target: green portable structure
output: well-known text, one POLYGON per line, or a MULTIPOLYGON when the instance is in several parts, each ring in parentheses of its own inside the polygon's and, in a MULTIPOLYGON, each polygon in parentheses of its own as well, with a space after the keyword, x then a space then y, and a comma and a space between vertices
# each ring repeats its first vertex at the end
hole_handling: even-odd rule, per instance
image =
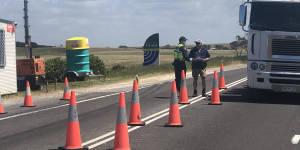
POLYGON ((66 41, 66 47, 67 67, 67 75, 70 76, 75 76, 79 78, 83 78, 91 73, 90 67, 89 54, 89 43, 87 38, 83 37, 73 37, 75 38, 71 38, 66 41))

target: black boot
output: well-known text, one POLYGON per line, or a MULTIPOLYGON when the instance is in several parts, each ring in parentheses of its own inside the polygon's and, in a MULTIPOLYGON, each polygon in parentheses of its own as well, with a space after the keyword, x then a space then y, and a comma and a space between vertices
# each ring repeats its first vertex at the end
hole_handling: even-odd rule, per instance
POLYGON ((197 97, 198 96, 197 91, 198 90, 194 89, 193 97, 197 97))
POLYGON ((206 90, 207 89, 203 89, 202 92, 202 97, 207 97, 206 90))

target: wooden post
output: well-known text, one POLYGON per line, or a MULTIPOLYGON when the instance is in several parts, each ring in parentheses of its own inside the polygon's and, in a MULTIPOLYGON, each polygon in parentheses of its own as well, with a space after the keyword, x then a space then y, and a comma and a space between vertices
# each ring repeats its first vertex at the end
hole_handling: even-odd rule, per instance
POLYGON ((48 93, 49 92, 48 89, 48 81, 46 81, 46 92, 48 93))
POLYGON ((55 90, 57 90, 57 79, 55 77, 55 90))

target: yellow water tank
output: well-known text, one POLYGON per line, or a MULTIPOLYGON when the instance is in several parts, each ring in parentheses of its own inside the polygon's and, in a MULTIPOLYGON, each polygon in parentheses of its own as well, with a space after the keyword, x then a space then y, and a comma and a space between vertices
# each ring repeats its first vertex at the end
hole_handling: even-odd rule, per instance
POLYGON ((74 38, 67 39, 66 44, 66 49, 68 50, 70 50, 75 49, 73 50, 80 49, 87 49, 91 48, 89 46, 88 38, 84 37, 72 37, 74 38))

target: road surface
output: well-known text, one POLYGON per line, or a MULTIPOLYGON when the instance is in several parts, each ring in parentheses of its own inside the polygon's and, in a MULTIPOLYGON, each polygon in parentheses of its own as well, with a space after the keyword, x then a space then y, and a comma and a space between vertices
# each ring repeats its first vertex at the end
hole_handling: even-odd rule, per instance
MULTIPOLYGON (((243 150, 264 149, 277 150, 299 149, 300 131, 300 96, 288 94, 276 94, 263 91, 254 91, 246 88, 246 69, 242 68, 225 72, 226 82, 229 88, 221 92, 221 100, 224 104, 220 106, 215 106, 207 105, 208 100, 200 96, 195 98, 190 97, 191 105, 180 105, 181 118, 184 123, 184 128, 167 128, 162 126, 167 122, 168 109, 170 100, 170 94, 171 82, 166 82, 145 87, 139 90, 140 96, 140 102, 143 120, 148 124, 143 127, 129 127, 130 145, 133 150, 137 150, 141 149, 146 150, 183 150, 187 149, 198 150, 243 150)), ((64 101, 48 106, 42 106, 34 108, 20 108, 21 110, 0 116, 0 150, 43 150, 56 149, 60 146, 64 146, 66 133, 68 110, 68 102, 64 101)), ((114 130, 117 117, 117 111, 118 93, 105 93, 93 93, 78 97, 78 112, 81 130, 81 134, 83 145, 96 150, 109 149, 113 149, 113 142, 114 130)), ((127 116, 129 116, 129 111, 131 95, 131 91, 126 91, 127 116)), ((208 75, 207 81, 208 93, 211 89, 212 84, 212 75, 208 75)), ((189 95, 192 95, 192 80, 188 78, 187 82, 189 95)))

